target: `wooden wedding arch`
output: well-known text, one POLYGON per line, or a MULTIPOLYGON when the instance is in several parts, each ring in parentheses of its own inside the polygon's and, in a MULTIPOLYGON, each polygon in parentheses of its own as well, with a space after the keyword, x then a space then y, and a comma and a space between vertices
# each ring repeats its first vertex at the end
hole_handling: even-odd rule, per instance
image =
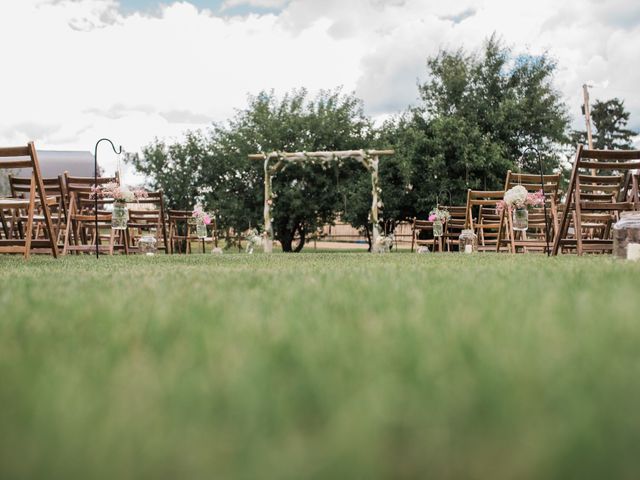
POLYGON ((350 150, 345 151, 297 152, 281 152, 261 153, 249 155, 249 159, 263 161, 264 173, 264 253, 272 253, 273 247, 273 229, 271 212, 273 203, 272 178, 278 172, 286 167, 287 163, 309 162, 314 163, 325 163, 338 162, 348 159, 353 159, 359 162, 370 172, 372 185, 372 200, 370 214, 370 221, 372 225, 372 241, 374 245, 379 236, 379 209, 382 205, 380 198, 381 190, 379 183, 379 157, 394 155, 394 150, 350 150))

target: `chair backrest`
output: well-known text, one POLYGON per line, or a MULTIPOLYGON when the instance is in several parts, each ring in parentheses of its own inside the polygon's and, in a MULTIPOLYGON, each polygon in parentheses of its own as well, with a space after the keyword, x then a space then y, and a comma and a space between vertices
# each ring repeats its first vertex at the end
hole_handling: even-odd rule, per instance
POLYGON ((467 197, 466 214, 465 227, 473 230, 478 235, 479 249, 497 249, 498 241, 501 232, 502 216, 502 212, 498 212, 497 207, 499 201, 503 200, 504 194, 504 190, 488 191, 480 191, 469 189, 467 197))
POLYGON ((466 228, 475 228, 474 215, 476 219, 479 219, 479 215, 482 208, 496 209, 499 201, 503 200, 505 190, 485 191, 474 190, 468 189, 466 209, 465 222, 466 228))
MULTIPOLYGON (((8 177, 12 196, 17 197, 28 197, 31 179, 26 177, 17 177, 10 174, 8 177)), ((58 197, 63 196, 65 192, 64 187, 64 180, 62 175, 52 178, 43 178, 42 181, 48 196, 54 196, 58 197)))
MULTIPOLYGON (((54 257, 57 257, 57 246, 54 240, 54 232, 51 214, 46 201, 46 192, 42 177, 39 163, 35 146, 33 142, 29 142, 26 146, 12 147, 0 147, 0 170, 31 169, 34 186, 35 196, 40 199, 40 204, 45 220, 45 228, 49 237, 51 250, 54 257)), ((25 250, 25 256, 28 257, 29 252, 25 250)), ((30 242, 26 249, 30 249, 30 242)))
POLYGON ((551 174, 542 176, 534 174, 518 173, 508 170, 505 183, 505 192, 515 186, 520 185, 527 189, 528 193, 535 193, 544 190, 545 198, 548 204, 558 204, 560 180, 560 174, 551 174))
MULTIPOLYGON (((75 199, 77 212, 81 212, 94 209, 95 201, 92 197, 92 190, 95 185, 103 185, 109 183, 115 183, 120 184, 120 180, 118 172, 114 177, 84 177, 70 176, 68 172, 64 172, 64 186, 67 197, 67 204, 68 206, 72 195, 75 199)), ((113 199, 98 199, 98 209, 106 204, 113 203, 113 199)))
MULTIPOLYGON (((47 178, 43 178, 42 180, 47 196, 56 198, 58 203, 58 209, 66 216, 67 210, 66 191, 64 185, 64 179, 62 175, 57 176, 59 177, 47 178)), ((27 198, 30 190, 31 179, 24 177, 16 177, 12 175, 9 175, 9 183, 12 196, 19 198, 27 198)))
MULTIPOLYGON (((640 168, 640 150, 591 150, 579 145, 577 149, 566 197, 566 205, 562 214, 559 232, 554 241, 553 254, 558 254, 562 245, 572 240, 568 236, 569 226, 572 215, 575 220, 576 225, 574 226, 578 253, 582 253, 582 232, 581 223, 583 215, 589 215, 598 213, 608 215, 613 218, 621 211, 638 209, 639 203, 637 199, 629 198, 623 188, 629 175, 640 168)), ((612 245, 608 242, 596 247, 608 250, 612 245)), ((605 227, 605 232, 608 236, 610 229, 605 227)))

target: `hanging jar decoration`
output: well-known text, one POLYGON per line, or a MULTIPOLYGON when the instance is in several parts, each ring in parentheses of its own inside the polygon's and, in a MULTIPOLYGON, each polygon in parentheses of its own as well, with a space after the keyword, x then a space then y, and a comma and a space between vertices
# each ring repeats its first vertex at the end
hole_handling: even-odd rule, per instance
POLYGON ((471 254, 477 252, 477 235, 470 229, 463 229, 459 237, 459 252, 466 254, 471 254))
POLYGON ((157 250, 157 240, 154 235, 147 234, 149 235, 143 235, 138 241, 138 247, 139 253, 148 256, 154 256, 157 250))
POLYGON ((524 207, 513 207, 512 212, 513 230, 518 231, 526 231, 528 228, 528 210, 526 206, 524 207))
MULTIPOLYGON (((207 238, 207 227, 211 222, 211 217, 208 213, 203 210, 202 206, 196 205, 192 213, 192 217, 195 222, 196 228, 196 235, 198 239, 203 239, 207 238)), ((189 222, 190 223, 193 225, 193 223, 189 222)))
POLYGON ((443 223, 450 219, 450 213, 445 209, 436 206, 429 214, 428 220, 432 222, 433 236, 436 237, 443 237, 443 223))
POLYGON ((207 236, 207 227, 203 219, 199 217, 197 218, 196 219, 196 234, 199 240, 200 239, 205 239, 207 236))
POLYGON ((443 224, 441 220, 440 219, 436 219, 433 223, 433 236, 436 237, 441 237, 443 234, 443 224))
POLYGON ((122 201, 116 201, 113 203, 113 207, 111 223, 112 229, 117 230, 126 230, 129 217, 128 210, 126 202, 122 201))
POLYGON ((613 252, 614 258, 631 260, 636 261, 640 260, 640 212, 622 212, 620 220, 613 226, 613 252))

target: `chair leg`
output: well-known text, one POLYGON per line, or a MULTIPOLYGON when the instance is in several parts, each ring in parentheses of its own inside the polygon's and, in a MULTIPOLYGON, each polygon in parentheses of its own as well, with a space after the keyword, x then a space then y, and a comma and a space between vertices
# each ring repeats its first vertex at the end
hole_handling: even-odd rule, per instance
POLYGON ((35 182, 32 177, 31 183, 29 203, 28 211, 27 216, 27 222, 25 234, 24 257, 25 259, 29 259, 31 251, 31 240, 33 224, 33 220, 35 207, 35 182))

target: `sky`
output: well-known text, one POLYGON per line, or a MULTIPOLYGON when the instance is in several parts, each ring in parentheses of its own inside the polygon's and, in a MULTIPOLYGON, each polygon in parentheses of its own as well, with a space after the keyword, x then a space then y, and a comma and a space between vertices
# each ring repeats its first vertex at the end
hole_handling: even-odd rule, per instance
MULTIPOLYGON (((447 0, 187 0, 0 0, 0 41, 4 71, 0 76, 0 145, 22 144, 33 139, 39 149, 92 150, 97 139, 106 136, 132 153, 156 138, 176 140, 187 130, 205 128, 212 122, 224 121, 246 105, 247 95, 273 89, 279 95, 293 88, 305 87, 311 92, 341 86, 345 92, 353 92, 364 101, 366 113, 380 120, 417 103, 417 84, 427 78, 426 59, 443 48, 477 50, 494 31, 517 54, 549 54, 559 62, 554 84, 564 97, 575 128, 585 126, 580 110, 583 83, 590 83, 592 100, 622 97, 631 113, 631 126, 640 131, 640 63, 640 1, 636 0, 447 0)), ((115 168, 117 158, 105 149, 99 155, 107 170, 115 168)))

